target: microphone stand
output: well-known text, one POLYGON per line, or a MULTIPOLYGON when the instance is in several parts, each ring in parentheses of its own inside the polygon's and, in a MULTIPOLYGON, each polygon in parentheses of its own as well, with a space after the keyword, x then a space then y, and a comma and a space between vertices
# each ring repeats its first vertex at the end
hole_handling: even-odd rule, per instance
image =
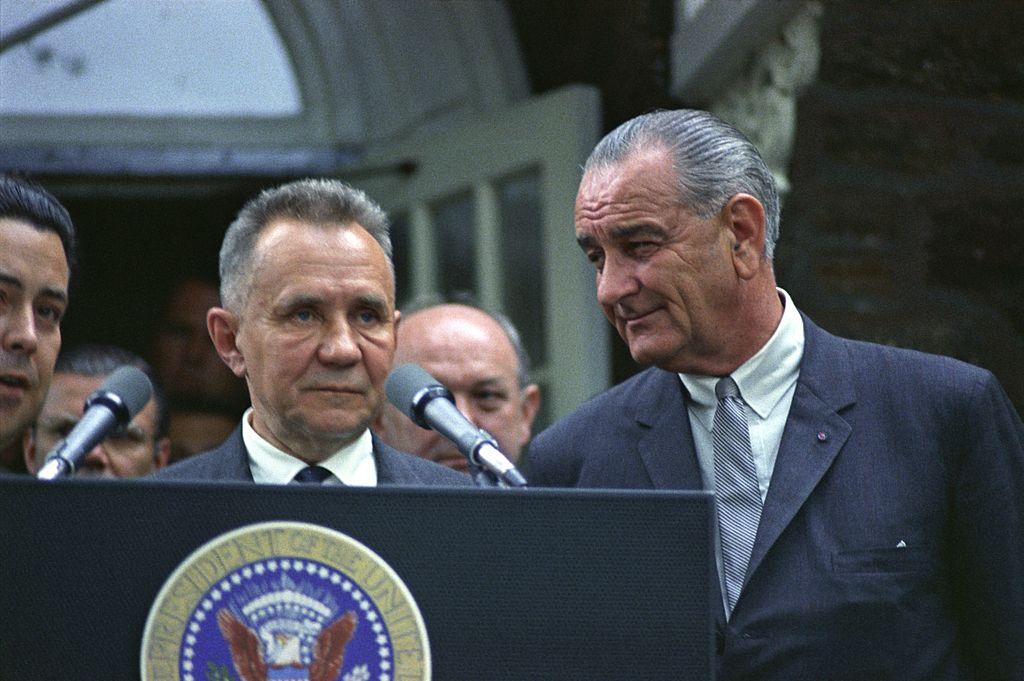
POLYGON ((470 444, 465 441, 455 442, 468 460, 471 474, 477 486, 502 488, 517 487, 527 487, 527 481, 499 450, 496 441, 485 430, 481 429, 477 431, 477 436, 470 444))
POLYGON ((493 473, 484 469, 471 461, 469 461, 469 468, 472 479, 477 487, 496 488, 505 488, 509 486, 493 473))

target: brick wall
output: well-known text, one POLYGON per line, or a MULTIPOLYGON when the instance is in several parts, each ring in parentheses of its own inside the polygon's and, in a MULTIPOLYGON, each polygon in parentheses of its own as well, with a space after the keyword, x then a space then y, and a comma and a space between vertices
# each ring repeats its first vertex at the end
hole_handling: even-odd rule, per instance
POLYGON ((777 262, 780 281, 821 325, 839 334, 950 355, 992 369, 1024 413, 1024 42, 1024 4, 1015 0, 968 1, 906 0, 896 3, 830 0, 821 19, 821 62, 817 81, 798 99, 796 137, 790 176, 792 191, 783 209, 783 232, 777 262))

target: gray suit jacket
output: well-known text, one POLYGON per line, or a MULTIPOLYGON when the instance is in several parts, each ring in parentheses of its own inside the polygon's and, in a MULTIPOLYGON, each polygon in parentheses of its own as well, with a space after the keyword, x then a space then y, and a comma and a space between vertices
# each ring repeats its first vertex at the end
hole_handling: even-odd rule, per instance
MULTIPOLYGON (((806 345, 798 382, 773 473, 743 591, 727 624, 716 598, 718 680, 806 679, 855 680, 1024 679, 1024 425, 991 373, 955 360, 833 337, 805 319, 806 345)), ((595 398, 532 441, 527 476, 533 485, 612 488, 701 489, 702 481, 689 424, 686 392, 676 374, 651 368, 595 398)))
MULTIPOLYGON (((189 458, 156 472, 151 478, 161 480, 195 481, 199 480, 253 482, 248 462, 248 455, 239 426, 225 442, 212 450, 189 458)), ((396 451, 373 435, 373 449, 379 485, 465 486, 474 484, 468 476, 424 459, 396 451)))

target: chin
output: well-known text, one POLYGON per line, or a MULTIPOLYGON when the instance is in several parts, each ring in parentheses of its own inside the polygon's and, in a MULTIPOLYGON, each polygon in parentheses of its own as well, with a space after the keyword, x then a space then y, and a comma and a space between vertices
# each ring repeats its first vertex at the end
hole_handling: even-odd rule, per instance
POLYGON ((349 418, 329 420, 321 422, 309 424, 310 429, 326 439, 331 440, 350 442, 360 435, 369 427, 370 421, 368 418, 364 420, 355 420, 351 418, 351 414, 348 414, 349 418))

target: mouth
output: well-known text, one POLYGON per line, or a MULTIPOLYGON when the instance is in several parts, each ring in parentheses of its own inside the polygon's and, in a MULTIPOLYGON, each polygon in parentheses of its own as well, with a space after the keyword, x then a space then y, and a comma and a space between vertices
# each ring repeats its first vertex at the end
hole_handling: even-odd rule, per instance
POLYGON ((632 313, 625 315, 620 315, 620 319, 624 322, 625 327, 628 329, 638 326, 649 320, 652 316, 662 309, 659 307, 640 314, 632 313))
POLYGON ((427 452, 423 456, 436 463, 463 472, 468 472, 468 459, 456 450, 447 448, 442 449, 438 448, 427 452))
POLYGON ((322 392, 336 394, 346 394, 361 395, 365 393, 365 390, 347 386, 323 385, 310 387, 309 390, 317 392, 322 392))
POLYGON ((468 473, 469 469, 468 459, 460 454, 458 455, 436 460, 437 463, 461 472, 468 473))
POLYGON ((26 376, 17 374, 4 374, 0 376, 0 386, 22 391, 28 390, 31 384, 26 376))

